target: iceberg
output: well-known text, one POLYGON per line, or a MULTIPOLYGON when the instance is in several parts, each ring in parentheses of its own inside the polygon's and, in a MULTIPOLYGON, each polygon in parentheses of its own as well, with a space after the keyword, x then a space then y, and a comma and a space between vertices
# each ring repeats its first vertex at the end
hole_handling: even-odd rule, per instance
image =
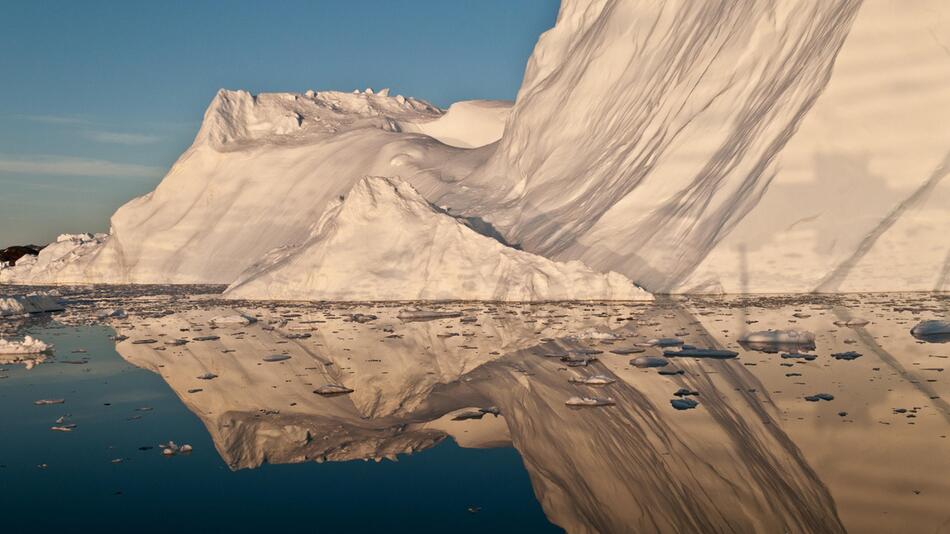
POLYGON ((652 296, 617 273, 597 273, 578 262, 559 263, 516 249, 475 231, 460 220, 432 205, 411 185, 403 181, 380 177, 365 177, 357 183, 344 199, 327 210, 308 239, 299 245, 275 250, 264 261, 245 272, 224 292, 227 298, 269 300, 322 300, 345 301, 378 300, 479 300, 502 301, 605 300, 650 300, 652 296))

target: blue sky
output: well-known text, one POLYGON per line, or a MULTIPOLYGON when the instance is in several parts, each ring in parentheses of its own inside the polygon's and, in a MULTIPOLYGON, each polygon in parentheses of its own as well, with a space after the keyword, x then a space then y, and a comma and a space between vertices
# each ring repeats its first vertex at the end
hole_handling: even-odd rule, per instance
POLYGON ((453 101, 475 98, 515 98, 527 59, 539 35, 554 24, 559 0, 420 0, 200 1, 4 1, 0 25, 0 245, 49 242, 62 232, 107 231, 110 214, 127 200, 150 191, 196 134, 203 111, 219 87, 263 91, 345 90, 386 87, 445 107, 453 101))

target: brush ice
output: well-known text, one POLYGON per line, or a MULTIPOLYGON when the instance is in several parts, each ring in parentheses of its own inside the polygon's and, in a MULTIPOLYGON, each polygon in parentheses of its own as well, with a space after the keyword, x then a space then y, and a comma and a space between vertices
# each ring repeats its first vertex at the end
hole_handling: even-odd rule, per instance
POLYGON ((448 215, 429 203, 409 183, 380 177, 366 177, 355 185, 344 201, 328 210, 308 240, 298 246, 276 250, 262 263, 241 276, 225 293, 231 298, 317 300, 486 300, 509 301, 565 300, 643 300, 652 297, 624 277, 615 273, 595 273, 579 262, 559 263, 509 247, 468 227, 464 221, 448 215))

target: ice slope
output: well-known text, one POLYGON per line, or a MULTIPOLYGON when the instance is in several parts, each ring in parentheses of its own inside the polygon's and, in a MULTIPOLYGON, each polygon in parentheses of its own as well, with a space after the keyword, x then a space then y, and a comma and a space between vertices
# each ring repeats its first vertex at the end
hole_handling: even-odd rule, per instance
POLYGON ((342 201, 327 210, 308 239, 300 245, 276 249, 262 262, 241 275, 224 294, 233 298, 280 300, 482 300, 505 301, 573 300, 649 300, 651 296, 617 273, 595 273, 579 262, 558 263, 539 256, 518 250, 477 232, 460 220, 435 207, 406 182, 380 177, 366 177, 358 182, 342 201))
POLYGON ((400 125, 436 120, 443 112, 423 101, 371 91, 348 93, 330 92, 284 93, 252 95, 246 92, 221 90, 210 104, 193 145, 182 155, 155 190, 122 206, 111 218, 111 234, 101 247, 53 273, 46 269, 0 272, 6 281, 35 282, 231 283, 236 276, 275 247, 304 240, 322 213, 328 201, 346 193, 358 178, 367 174, 401 176, 427 192, 450 186, 485 158, 484 150, 460 150, 418 133, 402 133, 400 125))
POLYGON ((408 132, 419 132, 439 140, 448 145, 464 148, 476 148, 496 142, 501 138, 513 102, 486 100, 473 100, 453 103, 444 115, 434 120, 426 122, 412 122, 400 123, 401 130, 408 132))
POLYGON ((950 4, 942 0, 844 0, 726 1, 564 0, 555 28, 543 35, 534 52, 504 134, 493 157, 465 183, 473 190, 498 192, 481 200, 462 193, 441 202, 466 207, 491 221, 510 241, 553 259, 580 259, 597 270, 617 269, 652 291, 833 291, 947 288, 950 241, 939 234, 950 220, 950 186, 945 179, 950 137, 950 4))

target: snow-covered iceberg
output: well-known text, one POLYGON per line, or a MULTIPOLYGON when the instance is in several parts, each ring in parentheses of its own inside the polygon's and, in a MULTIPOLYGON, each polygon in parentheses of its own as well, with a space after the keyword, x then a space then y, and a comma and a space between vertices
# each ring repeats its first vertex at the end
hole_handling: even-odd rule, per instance
POLYGON ((275 250, 262 263, 251 268, 226 290, 230 298, 308 300, 482 300, 507 301, 570 300, 644 300, 652 297, 620 274, 596 273, 579 262, 560 263, 516 249, 475 231, 460 220, 432 205, 407 182, 387 178, 365 177, 356 184, 346 197, 329 208, 306 241, 299 245, 275 250))

